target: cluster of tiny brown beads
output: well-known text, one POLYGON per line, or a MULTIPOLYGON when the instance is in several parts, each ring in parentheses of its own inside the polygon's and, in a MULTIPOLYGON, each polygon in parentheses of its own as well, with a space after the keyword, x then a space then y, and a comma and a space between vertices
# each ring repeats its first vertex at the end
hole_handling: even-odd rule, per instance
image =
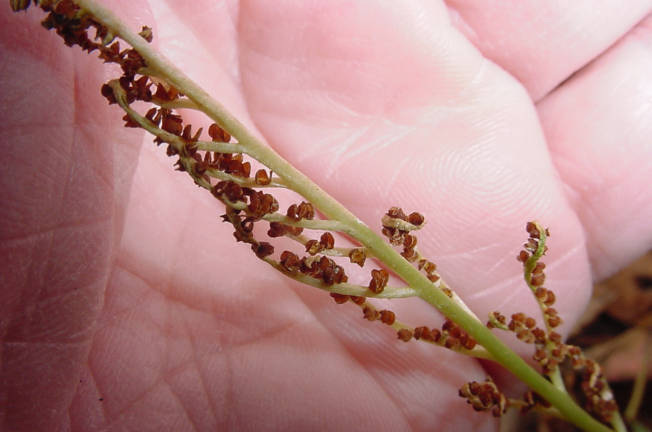
POLYGON ((452 321, 447 319, 442 326, 442 331, 446 338, 444 344, 448 348, 455 349, 461 347, 470 350, 474 348, 477 342, 460 327, 452 321))
POLYGON ((525 413, 538 406, 545 408, 551 407, 551 404, 537 393, 528 390, 524 395, 522 399, 525 403, 521 408, 521 412, 525 413))
MULTIPOLYGON (((416 251, 417 239, 416 235, 412 235, 406 230, 400 229, 388 223, 383 223, 382 233, 387 237, 392 245, 402 247, 401 255, 410 262, 414 262, 418 260, 417 266, 419 270, 423 271, 431 282, 436 282, 440 277, 436 273, 436 265, 427 259, 420 258, 420 254, 416 251)), ((426 219, 420 213, 416 212, 406 215, 402 209, 398 207, 391 207, 385 215, 390 219, 396 219, 407 222, 417 228, 421 227, 426 219)))
POLYGON ((332 234, 328 232, 322 234, 319 241, 314 239, 307 241, 305 245, 305 250, 311 255, 315 255, 320 252, 327 249, 332 249, 334 246, 334 238, 332 234))
POLYGON ((432 329, 426 326, 419 326, 414 328, 414 330, 402 329, 397 332, 398 338, 406 342, 413 338, 417 340, 423 340, 428 342, 435 343, 450 349, 458 349, 463 348, 469 350, 473 349, 477 343, 472 337, 465 332, 457 324, 447 319, 442 326, 442 330, 432 329))
POLYGON ((353 296, 340 294, 338 293, 330 293, 330 296, 334 299, 335 303, 339 304, 343 304, 350 300, 357 304, 359 302, 363 302, 365 301, 364 297, 353 296))
POLYGON ((282 268, 290 274, 295 274, 298 272, 314 278, 322 280, 323 284, 330 285, 347 282, 348 278, 343 268, 335 263, 333 260, 325 256, 307 258, 307 257, 300 258, 292 252, 288 251, 282 251, 280 258, 280 264, 282 268))
POLYGON ((346 298, 342 301, 337 299, 342 295, 336 294, 338 295, 331 294, 337 303, 342 303, 350 299, 356 304, 362 308, 363 318, 370 321, 374 321, 378 320, 387 325, 392 325, 395 321, 395 315, 393 311, 389 310, 382 310, 378 311, 374 306, 366 302, 365 297, 351 296, 342 296, 346 298))
POLYGON ((532 343, 545 344, 546 340, 546 332, 536 326, 536 320, 533 318, 528 316, 523 313, 516 313, 511 316, 511 319, 507 327, 511 331, 515 333, 518 339, 526 343, 532 343))
POLYGON ((618 411, 618 406, 613 398, 607 400, 603 398, 602 394, 607 388, 607 383, 602 374, 600 366, 594 361, 590 359, 584 359, 584 371, 581 386, 583 392, 586 398, 586 407, 592 412, 599 416, 600 419, 606 422, 610 421, 614 413, 618 411))
POLYGON ((274 238, 283 236, 287 234, 294 235, 299 235, 304 230, 300 227, 294 227, 277 222, 270 222, 270 227, 267 233, 268 236, 274 238))
POLYGON ((241 215, 239 210, 234 210, 228 207, 227 208, 227 213, 221 216, 223 217, 224 221, 229 222, 235 227, 234 236, 238 242, 242 242, 249 243, 256 256, 262 259, 274 253, 274 248, 269 242, 260 242, 255 239, 252 233, 255 219, 251 217, 244 217, 241 215))
POLYGON ((414 339, 418 340, 422 340, 430 342, 435 343, 439 342, 443 334, 437 329, 431 329, 426 326, 419 326, 414 329, 413 335, 414 339))
MULTIPOLYGON (((544 373, 550 373, 563 361, 567 354, 566 346, 562 341, 561 335, 553 331, 548 333, 537 326, 535 319, 522 313, 513 314, 509 323, 505 326, 506 320, 504 316, 497 312, 493 312, 492 315, 495 321, 501 324, 511 331, 514 332, 518 339, 526 343, 530 343, 535 344, 535 351, 532 358, 541 366, 544 373)), ((486 324, 490 328, 496 327, 491 320, 486 324)))
MULTIPOLYGON (((385 215, 392 219, 398 219, 409 223, 419 228, 424 222, 424 217, 420 214, 416 212, 411 213, 409 216, 405 214, 401 208, 397 207, 391 207, 385 215)), ((402 245, 406 242, 405 238, 408 234, 408 230, 404 230, 385 224, 383 226, 382 232, 390 241, 390 243, 396 246, 402 245)), ((413 248, 416 244, 416 239, 412 240, 408 240, 407 244, 413 248)))
MULTIPOLYGON (((544 287, 545 277, 544 269, 546 268, 545 263, 538 261, 532 270, 529 282, 533 289, 535 297, 541 306, 546 324, 550 328, 555 328, 561 325, 562 321, 557 312, 552 306, 556 300, 555 293, 544 287)), ((517 258, 521 262, 525 265, 531 256, 530 253, 535 251, 538 247, 541 234, 536 224, 530 222, 525 226, 529 236, 528 242, 524 245, 525 249, 521 251, 517 258)), ((549 236, 549 232, 546 228, 546 236, 549 236)))
POLYGON ((303 219, 309 220, 313 219, 315 214, 314 209, 311 203, 306 202, 302 202, 299 204, 293 204, 289 206, 286 213, 287 217, 295 221, 299 221, 303 219))
POLYGON ((581 372, 581 389, 585 396, 585 407, 590 411, 597 415, 602 421, 609 422, 614 414, 618 411, 618 406, 611 396, 610 391, 607 392, 611 398, 607 399, 602 394, 608 389, 608 385, 599 364, 591 359, 586 358, 578 347, 570 345, 564 345, 566 352, 570 358, 572 367, 577 371, 581 372))
POLYGON ((494 311, 490 312, 490 319, 487 321, 486 326, 491 329, 496 327, 505 328, 507 327, 506 317, 499 312, 497 311, 494 311))
POLYGON ((507 398, 498 389, 492 381, 487 380, 483 383, 474 382, 466 383, 459 391, 459 395, 465 398, 475 411, 491 411, 494 417, 500 417, 506 411, 507 405, 507 398))
POLYGON ((371 276, 372 278, 367 288, 372 292, 377 294, 383 291, 389 279, 389 275, 387 271, 383 269, 373 269, 371 272, 371 276))
MULTIPOLYGON (((89 52, 99 50, 101 59, 118 64, 122 67, 124 74, 131 80, 134 76, 146 63, 136 51, 131 49, 120 51, 119 45, 105 46, 110 42, 107 28, 94 20, 83 11, 72 0, 41 0, 35 3, 48 14, 41 24, 48 30, 55 30, 58 35, 62 37, 67 46, 79 45, 82 50, 89 52), (90 27, 95 27, 95 38, 89 38, 88 31, 90 27)), ((11 6, 14 11, 26 9, 30 6, 30 1, 20 0, 11 0, 11 6)), ((140 35, 150 43, 151 39, 151 29, 144 27, 140 35)))
POLYGON ((432 262, 426 259, 420 259, 418 263, 417 268, 425 273, 426 277, 432 282, 436 282, 440 278, 436 271, 436 265, 432 262))
MULTIPOLYGON (((315 214, 312 204, 306 202, 302 202, 299 204, 293 204, 288 207, 286 214, 288 218, 294 221, 299 221, 303 219, 313 219, 315 214)), ((277 222, 270 222, 270 227, 267 233, 270 237, 280 237, 286 235, 291 235, 298 236, 303 232, 303 227, 296 227, 277 222)), ((325 240, 323 244, 324 248, 329 243, 325 240)))
POLYGON ((221 200, 225 197, 232 203, 240 202, 244 202, 247 206, 245 210, 247 216, 251 217, 257 220, 267 214, 273 213, 277 211, 279 207, 278 203, 272 195, 246 187, 242 187, 233 181, 220 181, 211 188, 211 193, 216 197, 221 200))

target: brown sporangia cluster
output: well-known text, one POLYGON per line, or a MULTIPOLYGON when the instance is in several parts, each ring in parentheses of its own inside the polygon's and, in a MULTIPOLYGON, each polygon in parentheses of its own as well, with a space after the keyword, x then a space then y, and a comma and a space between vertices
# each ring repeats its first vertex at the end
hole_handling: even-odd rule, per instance
POLYGON ((508 401, 504 394, 500 391, 492 380, 488 379, 485 382, 481 383, 475 381, 467 383, 459 390, 459 395, 465 398, 475 411, 491 411, 494 417, 500 417, 507 410, 508 401))
POLYGON ((441 330, 434 328, 430 328, 427 326, 419 326, 412 329, 402 329, 397 332, 398 338, 406 342, 412 339, 428 342, 453 350, 471 350, 476 346, 477 342, 460 327, 452 321, 447 319, 441 326, 441 330))
MULTIPOLYGON (((488 328, 498 328, 513 332, 518 339, 526 343, 534 344, 533 360, 539 364, 543 373, 547 375, 553 373, 568 358, 572 367, 581 377, 581 387, 586 400, 586 408, 605 422, 617 411, 617 406, 610 393, 606 382, 597 363, 585 357, 578 347, 565 344, 561 335, 554 331, 562 322, 556 310, 552 307, 556 300, 554 293, 543 286, 545 279, 545 264, 538 259, 547 252, 547 246, 539 244, 543 235, 550 236, 549 230, 540 228, 536 223, 529 222, 525 227, 530 237, 516 259, 523 264, 525 277, 540 307, 546 325, 544 329, 538 327, 534 318, 522 313, 514 313, 508 322, 506 317, 498 312, 492 312, 487 323, 488 328)), ((547 402, 529 392, 525 395, 524 400, 526 408, 538 403, 546 407, 547 402)))
MULTIPOLYGON (((125 76, 132 79, 145 64, 141 56, 133 49, 120 50, 118 41, 110 45, 114 38, 105 26, 97 22, 82 10, 72 0, 41 0, 33 2, 48 14, 41 24, 48 30, 53 30, 62 38, 67 46, 78 46, 83 50, 88 52, 99 51, 99 57, 106 62, 116 63, 120 65, 125 76), (88 31, 92 28, 96 29, 94 37, 90 37, 88 31)), ((14 11, 27 9, 31 2, 27 0, 13 0, 9 2, 14 11)), ((140 35, 149 42, 152 40, 151 28, 143 27, 140 35)))
POLYGON ((348 281, 348 277, 345 272, 343 267, 339 266, 334 260, 324 255, 312 257, 305 256, 301 258, 293 252, 286 250, 281 253, 280 260, 280 265, 283 271, 290 275, 294 275, 300 273, 322 281, 326 286, 330 286, 336 284, 344 283, 348 281))
POLYGON ((436 271, 436 265, 432 262, 422 257, 416 248, 417 242, 417 237, 409 232, 420 229, 424 225, 425 221, 424 216, 417 212, 413 212, 408 215, 399 207, 391 207, 383 217, 382 222, 383 227, 382 232, 389 240, 391 244, 402 248, 401 255, 410 262, 417 262, 417 268, 422 271, 431 282, 435 282, 441 278, 436 271))
POLYGON ((523 404, 521 407, 521 412, 527 412, 536 407, 550 408, 551 404, 548 401, 541 397, 538 393, 529 390, 525 392, 525 393, 522 399, 523 404))

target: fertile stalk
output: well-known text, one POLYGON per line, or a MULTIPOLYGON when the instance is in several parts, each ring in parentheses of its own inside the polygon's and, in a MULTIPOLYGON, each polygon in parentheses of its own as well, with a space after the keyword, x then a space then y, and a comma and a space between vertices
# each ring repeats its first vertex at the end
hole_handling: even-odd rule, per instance
MULTIPOLYGON (((391 326, 399 339, 407 342, 417 340, 453 350, 464 355, 496 361, 531 388, 522 400, 507 399, 492 381, 467 383, 459 391, 476 410, 490 411, 498 417, 511 406, 526 409, 541 409, 554 412, 586 431, 625 430, 612 396, 597 364, 585 358, 578 348, 565 344, 554 330, 561 322, 554 308, 555 295, 543 286, 545 265, 540 261, 546 250, 548 231, 536 223, 527 223, 528 242, 519 256, 527 285, 539 303, 546 327, 538 328, 534 319, 523 314, 514 314, 509 321, 498 312, 492 313, 486 325, 462 301, 436 270, 436 266, 418 252, 416 232, 425 224, 424 216, 416 212, 407 215, 399 208, 390 208, 382 221, 384 239, 303 174, 257 138, 222 106, 179 70, 150 47, 151 30, 144 27, 140 33, 132 32, 111 12, 91 0, 52 0, 34 2, 49 14, 44 22, 45 27, 56 30, 68 45, 79 45, 85 52, 98 51, 101 59, 121 65, 123 76, 106 83, 101 90, 108 101, 121 107, 125 113, 125 126, 141 128, 152 134, 157 145, 166 144, 168 156, 177 158, 176 167, 189 175, 198 186, 205 189, 225 206, 224 221, 233 225, 235 238, 249 245, 256 256, 289 278, 329 292, 337 304, 351 302, 361 308, 364 318, 391 326), (441 329, 404 324, 389 309, 377 310, 368 299, 415 297, 432 305, 447 318, 441 329), (559 363, 569 358, 575 369, 584 373, 587 407, 596 418, 580 407, 565 390, 559 371, 559 363), (521 340, 535 346, 534 361, 540 365, 542 373, 538 372, 494 335, 492 329, 511 331, 521 340), (206 138, 202 128, 195 131, 174 111, 179 108, 191 108, 203 112, 209 120, 206 138), (369 281, 349 281, 345 265, 371 266, 368 257, 372 257, 383 266, 371 269, 369 281), (282 213, 272 192, 276 188, 288 189, 297 193, 298 201, 282 213), (294 241, 300 250, 275 250, 273 240, 284 236, 294 241), (335 246, 337 234, 345 234, 357 244, 353 247, 335 246), (390 271, 403 280, 405 286, 387 286, 390 271), (140 113, 131 106, 136 100, 152 105, 148 112, 140 113), (266 239, 261 239, 253 232, 256 224, 268 227, 266 239), (121 48, 117 39, 128 44, 129 48, 121 48), (262 167, 252 174, 252 163, 262 167)), ((10 1, 14 10, 26 9, 31 1, 10 1)))

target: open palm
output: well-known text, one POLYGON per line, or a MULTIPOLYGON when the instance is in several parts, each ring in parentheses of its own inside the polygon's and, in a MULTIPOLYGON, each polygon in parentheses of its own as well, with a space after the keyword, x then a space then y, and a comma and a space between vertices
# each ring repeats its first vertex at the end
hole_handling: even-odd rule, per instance
MULTIPOLYGON (((0 14, 1 157, 0 192, 0 429, 10 431, 177 430, 493 430, 496 425, 490 415, 473 413, 456 394, 462 383, 485 376, 481 364, 423 344, 399 342, 388 328, 362 320, 356 307, 336 306, 327 295, 294 283, 253 258, 248 246, 235 243, 228 226, 218 222, 223 208, 182 174, 171 172, 171 161, 139 131, 122 129, 119 109, 106 106, 97 89, 111 74, 95 59, 64 47, 55 35, 39 28, 40 11, 13 17, 5 5, 0 14)), ((468 1, 291 2, 243 1, 144 2, 106 1, 136 28, 149 23, 163 52, 283 155, 371 226, 377 227, 382 213, 393 204, 425 214, 429 223, 419 237, 420 248, 480 317, 494 309, 535 313, 536 308, 521 280, 516 256, 526 220, 539 219, 553 231, 547 286, 556 291, 567 331, 589 297, 591 282, 611 273, 651 246, 652 234, 652 144, 652 22, 649 1, 631 1, 625 9, 616 2, 574 2, 573 7, 523 2, 513 5, 468 1)), ((415 325, 433 325, 442 320, 430 309, 410 300, 392 306, 402 320, 415 325)))

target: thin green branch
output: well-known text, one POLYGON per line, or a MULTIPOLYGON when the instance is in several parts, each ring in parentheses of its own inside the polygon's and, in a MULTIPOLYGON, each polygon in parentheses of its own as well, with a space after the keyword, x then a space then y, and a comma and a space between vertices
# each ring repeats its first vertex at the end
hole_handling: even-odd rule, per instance
POLYGON ((650 339, 650 335, 646 332, 644 336, 643 349, 643 354, 639 370, 635 378, 633 387, 629 402, 624 412, 624 417, 630 424, 636 420, 643 398, 647 381, 648 371, 652 348, 649 343, 650 339))
POLYGON ((386 286, 382 292, 378 293, 373 293, 366 287, 359 285, 347 283, 342 283, 329 285, 320 280, 299 272, 293 273, 287 272, 278 261, 270 258, 265 258, 263 260, 288 277, 307 285, 315 287, 328 292, 346 295, 362 297, 388 299, 415 297, 416 294, 414 290, 409 287, 398 287, 386 286))

